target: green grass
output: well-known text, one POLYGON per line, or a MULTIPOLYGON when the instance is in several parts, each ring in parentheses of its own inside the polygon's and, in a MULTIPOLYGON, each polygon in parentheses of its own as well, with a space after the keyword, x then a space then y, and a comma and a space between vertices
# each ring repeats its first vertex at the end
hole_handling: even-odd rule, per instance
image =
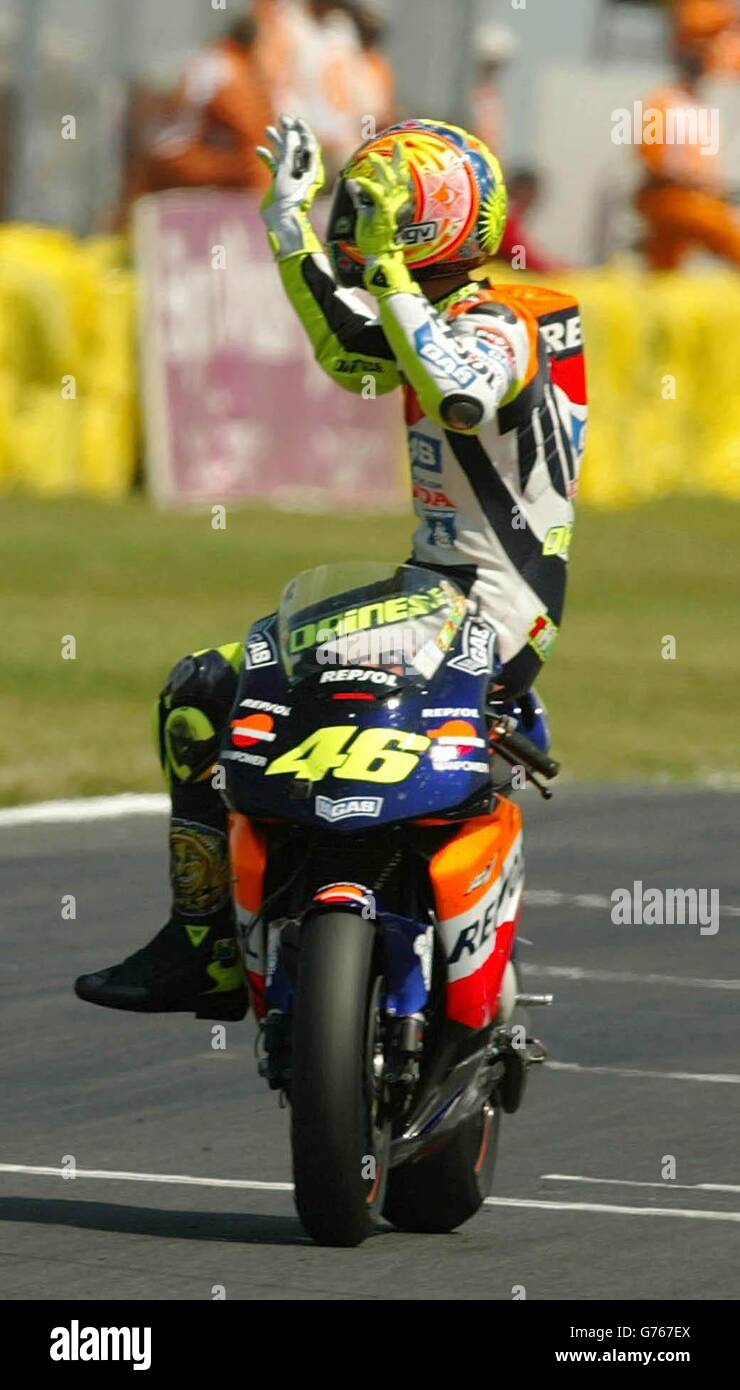
MULTIPOLYGON (((212 530, 210 511, 188 515, 157 512, 141 498, 121 504, 6 498, 2 505, 2 719, 0 723, 0 801, 4 804, 63 796, 159 788, 159 771, 150 736, 150 705, 172 663, 188 651, 241 637, 254 616, 271 610, 282 584, 299 569, 336 558, 402 558, 409 552, 410 517, 297 515, 255 508, 229 512, 225 531, 212 530), (60 643, 67 634, 76 639, 76 660, 62 660, 60 643)), ((732 708, 740 676, 740 645, 737 640, 740 562, 738 505, 705 498, 672 500, 619 514, 581 510, 576 529, 566 622, 556 652, 539 685, 553 716, 556 752, 570 776, 593 779, 689 779, 717 772, 740 774, 740 748, 732 708), (663 660, 660 643, 666 634, 676 638, 677 660, 663 660)))

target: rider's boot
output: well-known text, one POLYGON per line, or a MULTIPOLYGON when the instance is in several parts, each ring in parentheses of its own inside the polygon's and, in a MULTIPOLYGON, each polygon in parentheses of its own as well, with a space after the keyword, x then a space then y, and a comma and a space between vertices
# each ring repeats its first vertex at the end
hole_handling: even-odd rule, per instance
POLYGON ((160 698, 158 713, 160 751, 172 798, 170 833, 170 875, 173 899, 170 919, 150 943, 117 965, 78 978, 74 990, 81 999, 107 1007, 140 1012, 194 1012, 196 1017, 227 1021, 244 1018, 248 1005, 231 903, 226 811, 218 789, 218 768, 214 768, 222 730, 235 696, 236 674, 241 648, 236 646, 190 656, 176 666, 160 698))

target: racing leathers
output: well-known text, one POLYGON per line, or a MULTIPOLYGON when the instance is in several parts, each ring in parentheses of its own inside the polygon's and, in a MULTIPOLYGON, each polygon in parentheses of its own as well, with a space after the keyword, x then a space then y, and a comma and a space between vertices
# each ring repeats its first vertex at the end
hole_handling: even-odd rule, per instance
POLYGON ((371 315, 356 292, 338 288, 324 253, 307 249, 279 263, 283 284, 311 340, 319 364, 340 386, 369 395, 403 388, 414 507, 419 521, 413 536, 413 561, 453 573, 497 634, 501 667, 496 680, 511 696, 528 689, 552 648, 562 619, 569 548, 585 418, 585 403, 571 397, 555 380, 547 341, 563 343, 561 352, 582 363, 579 314, 573 299, 555 292, 471 282, 435 306, 420 294, 404 290, 381 301, 379 315, 371 315), (541 323, 534 310, 544 307, 547 322, 541 323))
POLYGON ((556 640, 563 612, 568 556, 586 416, 581 323, 577 303, 569 294, 527 285, 492 285, 487 279, 470 281, 433 305, 411 278, 401 258, 380 258, 364 277, 378 304, 374 314, 356 291, 340 287, 303 207, 270 221, 270 207, 264 211, 282 283, 310 339, 318 363, 336 384, 370 398, 399 388, 403 391, 414 506, 419 521, 413 537, 413 562, 451 573, 468 593, 478 613, 495 628, 500 666, 495 678, 504 695, 516 695, 528 689, 556 640))

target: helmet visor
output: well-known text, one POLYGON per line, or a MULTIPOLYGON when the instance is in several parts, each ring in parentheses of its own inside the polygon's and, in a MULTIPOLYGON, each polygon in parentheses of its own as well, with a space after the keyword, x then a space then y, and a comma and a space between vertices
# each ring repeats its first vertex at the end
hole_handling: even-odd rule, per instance
POLYGON ((364 261, 355 243, 356 211, 346 180, 340 176, 337 181, 329 215, 326 237, 326 242, 336 275, 340 283, 346 286, 362 285, 362 276, 364 261))

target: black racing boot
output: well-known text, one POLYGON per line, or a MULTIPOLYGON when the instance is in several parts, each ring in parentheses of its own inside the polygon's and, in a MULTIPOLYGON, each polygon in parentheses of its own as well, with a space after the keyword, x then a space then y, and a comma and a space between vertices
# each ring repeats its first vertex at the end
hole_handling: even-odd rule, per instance
POLYGON ((140 1012, 194 1012, 196 1017, 226 1021, 242 1019, 247 1012, 248 998, 236 935, 230 895, 230 877, 225 806, 210 781, 190 784, 171 783, 173 813, 170 829, 170 873, 173 895, 171 918, 150 943, 119 964, 78 978, 74 987, 78 998, 107 1007, 140 1012))
POLYGON ((230 1021, 242 1019, 247 1011, 247 996, 232 917, 224 915, 218 923, 187 922, 175 914, 150 943, 117 965, 78 978, 74 986, 77 997, 107 1007, 139 1012, 194 1012, 197 1018, 230 1021))

